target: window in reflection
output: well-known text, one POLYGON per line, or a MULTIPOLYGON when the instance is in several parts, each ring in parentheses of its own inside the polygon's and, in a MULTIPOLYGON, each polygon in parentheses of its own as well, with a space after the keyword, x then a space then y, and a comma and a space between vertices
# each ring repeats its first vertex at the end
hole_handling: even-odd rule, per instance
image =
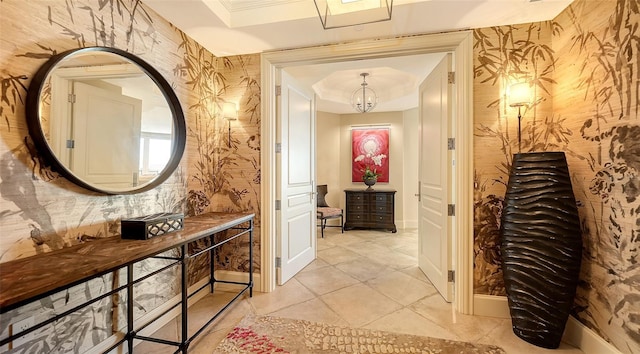
POLYGON ((146 132, 141 132, 140 145, 140 175, 143 179, 146 176, 152 177, 160 173, 167 164, 171 156, 171 134, 152 133, 146 132))

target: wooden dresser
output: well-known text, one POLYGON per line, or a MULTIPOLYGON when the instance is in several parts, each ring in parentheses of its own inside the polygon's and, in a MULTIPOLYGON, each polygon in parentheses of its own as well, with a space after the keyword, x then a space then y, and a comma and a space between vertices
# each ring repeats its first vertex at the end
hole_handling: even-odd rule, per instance
POLYGON ((362 189, 345 189, 346 199, 346 220, 344 226, 344 230, 350 230, 355 228, 378 229, 384 229, 394 233, 397 231, 394 218, 394 202, 395 190, 381 189, 368 190, 362 189))

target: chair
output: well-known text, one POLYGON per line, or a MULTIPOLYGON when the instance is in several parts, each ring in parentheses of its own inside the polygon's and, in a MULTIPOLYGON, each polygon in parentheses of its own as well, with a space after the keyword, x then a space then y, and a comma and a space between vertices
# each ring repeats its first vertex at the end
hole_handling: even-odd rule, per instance
POLYGON ((317 218, 320 222, 319 225, 321 228, 321 234, 324 239, 324 229, 327 227, 340 227, 342 233, 344 233, 343 220, 343 210, 339 208, 330 207, 325 201, 325 197, 328 192, 327 185, 317 185, 317 218), (327 220, 332 219, 336 219, 340 217, 340 225, 327 225, 327 220))

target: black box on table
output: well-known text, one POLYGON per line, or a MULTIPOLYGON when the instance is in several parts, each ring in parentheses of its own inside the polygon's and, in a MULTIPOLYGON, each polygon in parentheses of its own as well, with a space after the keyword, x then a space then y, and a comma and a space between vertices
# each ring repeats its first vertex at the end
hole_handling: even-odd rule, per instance
POLYGON ((140 217, 121 220, 121 238, 126 239, 145 240, 154 237, 159 236, 182 229, 184 224, 184 214, 178 213, 158 213, 140 217))

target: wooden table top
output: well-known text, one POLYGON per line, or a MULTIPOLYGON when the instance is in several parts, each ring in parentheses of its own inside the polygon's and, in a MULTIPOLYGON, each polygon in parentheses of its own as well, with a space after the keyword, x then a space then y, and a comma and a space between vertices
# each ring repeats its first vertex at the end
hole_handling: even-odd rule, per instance
POLYGON ((373 188, 369 190, 365 188, 347 188, 343 190, 346 192, 358 192, 373 193, 377 192, 388 193, 393 193, 397 192, 396 190, 388 188, 373 188))
POLYGON ((38 299, 44 294, 50 294, 90 279, 116 270, 127 264, 131 264, 209 235, 220 232, 249 221, 254 218, 254 213, 207 213, 198 216, 185 218, 183 229, 178 231, 145 240, 133 240, 123 239, 118 236, 102 238, 47 253, 11 261, 0 264, 0 307, 2 314, 6 311, 38 299))

